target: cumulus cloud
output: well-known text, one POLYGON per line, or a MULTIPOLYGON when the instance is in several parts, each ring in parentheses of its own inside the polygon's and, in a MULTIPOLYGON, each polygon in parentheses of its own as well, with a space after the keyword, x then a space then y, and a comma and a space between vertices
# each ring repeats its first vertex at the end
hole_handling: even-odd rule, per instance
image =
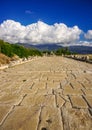
POLYGON ((16 22, 12 20, 7 20, 3 22, 0 26, 0 39, 4 39, 2 40, 7 41, 11 43, 23 43, 40 44, 49 43, 68 44, 72 42, 74 42, 80 38, 80 35, 82 31, 78 28, 78 26, 69 27, 63 23, 56 23, 53 25, 49 25, 41 21, 39 21, 36 23, 31 24, 26 26, 21 25, 19 22, 16 22))
POLYGON ((86 34, 84 35, 86 39, 91 40, 92 40, 92 30, 88 30, 86 34))

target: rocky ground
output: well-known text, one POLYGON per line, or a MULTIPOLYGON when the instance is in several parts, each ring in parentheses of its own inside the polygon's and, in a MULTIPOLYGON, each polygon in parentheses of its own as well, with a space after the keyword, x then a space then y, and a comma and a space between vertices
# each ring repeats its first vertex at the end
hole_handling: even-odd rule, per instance
POLYGON ((68 59, 63 57, 58 57, 52 56, 54 57, 41 57, 31 61, 27 63, 16 66, 2 70, 0 70, 0 130, 92 130, 92 64, 84 63, 85 62, 76 61, 72 59, 68 59))

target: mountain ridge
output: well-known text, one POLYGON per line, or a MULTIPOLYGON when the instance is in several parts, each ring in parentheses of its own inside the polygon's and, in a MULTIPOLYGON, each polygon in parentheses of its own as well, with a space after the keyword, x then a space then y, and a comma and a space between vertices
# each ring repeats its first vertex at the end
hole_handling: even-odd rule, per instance
MULTIPOLYGON (((42 51, 47 50, 52 51, 56 50, 60 48, 63 48, 64 46, 61 46, 56 44, 40 44, 36 45, 28 44, 24 43, 26 44, 20 43, 17 44, 22 45, 25 47, 30 48, 35 48, 42 51)), ((92 47, 90 46, 76 45, 77 46, 72 45, 70 46, 65 46, 66 47, 68 47, 71 52, 81 54, 92 54, 92 47)))

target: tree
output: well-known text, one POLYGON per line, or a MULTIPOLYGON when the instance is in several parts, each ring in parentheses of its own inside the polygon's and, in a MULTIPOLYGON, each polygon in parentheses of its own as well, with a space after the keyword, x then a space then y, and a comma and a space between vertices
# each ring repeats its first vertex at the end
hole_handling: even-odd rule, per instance
POLYGON ((71 53, 68 47, 63 47, 65 48, 60 48, 57 50, 56 50, 55 54, 58 55, 63 55, 61 54, 66 55, 70 55, 71 53))

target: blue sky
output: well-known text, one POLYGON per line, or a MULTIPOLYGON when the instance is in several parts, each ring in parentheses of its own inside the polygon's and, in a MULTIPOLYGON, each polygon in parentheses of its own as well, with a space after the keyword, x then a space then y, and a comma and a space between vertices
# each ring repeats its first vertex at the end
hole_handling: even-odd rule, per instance
MULTIPOLYGON (((77 27, 85 33, 87 33, 88 30, 92 30, 92 0, 0 0, 0 24, 7 20, 12 20, 20 23, 25 26, 33 23, 37 23, 39 20, 49 25, 52 25, 56 23, 64 23, 68 27, 79 26, 77 27)), ((87 39, 90 41, 91 38, 87 39)))

